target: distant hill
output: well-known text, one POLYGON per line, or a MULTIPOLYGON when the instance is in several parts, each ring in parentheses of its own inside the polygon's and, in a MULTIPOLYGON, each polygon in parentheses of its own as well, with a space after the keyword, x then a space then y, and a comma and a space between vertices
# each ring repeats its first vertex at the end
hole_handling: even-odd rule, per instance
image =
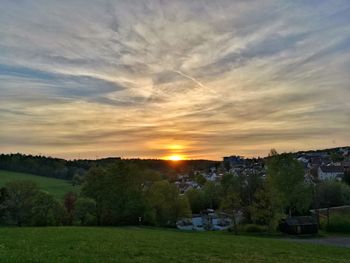
POLYGON ((7 183, 14 180, 29 180, 33 181, 38 184, 39 188, 50 193, 60 200, 62 200, 65 194, 70 191, 75 192, 79 192, 79 187, 73 187, 70 181, 40 176, 30 174, 20 173, 2 170, 0 170, 0 186, 4 186, 7 183))
POLYGON ((114 157, 95 160, 68 160, 56 158, 41 156, 26 155, 18 153, 16 154, 0 154, 0 169, 18 172, 28 173, 48 177, 70 180, 72 179, 74 175, 84 175, 92 166, 106 166, 119 161, 137 164, 140 168, 152 170, 165 177, 170 178, 176 174, 183 173, 188 173, 194 170, 208 170, 214 166, 218 166, 221 162, 206 160, 185 160, 177 162, 157 159, 122 159, 118 157, 114 157))
POLYGON ((299 151, 294 153, 294 154, 299 155, 297 154, 308 153, 319 153, 324 152, 329 154, 334 153, 338 153, 342 151, 340 150, 346 150, 350 151, 350 146, 345 146, 341 147, 338 147, 322 149, 312 150, 299 151))

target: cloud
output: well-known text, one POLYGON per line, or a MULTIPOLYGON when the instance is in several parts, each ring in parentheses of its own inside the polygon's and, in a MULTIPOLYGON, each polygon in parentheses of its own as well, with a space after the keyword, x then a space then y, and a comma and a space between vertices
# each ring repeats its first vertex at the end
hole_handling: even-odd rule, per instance
POLYGON ((348 132, 350 127, 349 83, 350 55, 350 5, 348 1, 302 1, 284 2, 271 0, 257 1, 184 1, 153 0, 133 1, 105 0, 76 0, 65 3, 61 1, 28 0, 16 1, 4 0, 0 17, 0 146, 2 151, 44 153, 68 158, 119 155, 126 157, 162 157, 174 151, 169 145, 179 145, 177 151, 191 158, 219 158, 226 154, 265 155, 272 147, 283 150, 331 147, 335 141, 339 144, 349 144, 348 132))

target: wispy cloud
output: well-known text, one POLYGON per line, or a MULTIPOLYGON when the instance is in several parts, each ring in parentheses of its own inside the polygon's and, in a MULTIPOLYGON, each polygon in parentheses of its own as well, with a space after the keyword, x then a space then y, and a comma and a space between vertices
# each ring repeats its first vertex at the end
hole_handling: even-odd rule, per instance
POLYGON ((282 150, 293 150, 349 144, 350 117, 350 15, 350 3, 345 0, 323 1, 277 1, 273 0, 245 1, 221 0, 217 1, 153 0, 134 1, 104 0, 45 1, 41 0, 5 0, 1 2, 0 23, 0 151, 42 153, 71 158, 114 155, 148 157, 162 157, 176 151, 192 158, 219 158, 225 154, 264 155, 272 147, 282 150))

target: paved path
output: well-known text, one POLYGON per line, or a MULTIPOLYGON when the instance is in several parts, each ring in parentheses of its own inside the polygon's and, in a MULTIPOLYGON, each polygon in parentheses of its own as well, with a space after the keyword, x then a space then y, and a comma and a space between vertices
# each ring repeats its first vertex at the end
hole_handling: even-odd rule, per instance
POLYGON ((287 240, 291 241, 303 243, 321 244, 324 245, 330 245, 342 247, 346 247, 350 248, 350 237, 328 237, 324 238, 316 238, 306 239, 290 238, 287 240))

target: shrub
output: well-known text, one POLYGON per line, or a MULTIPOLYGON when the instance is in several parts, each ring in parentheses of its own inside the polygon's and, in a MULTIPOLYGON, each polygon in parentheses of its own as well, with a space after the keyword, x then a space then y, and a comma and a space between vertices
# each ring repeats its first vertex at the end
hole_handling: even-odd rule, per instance
POLYGON ((342 215, 333 215, 335 216, 331 216, 330 220, 329 225, 326 225, 326 230, 330 232, 349 233, 350 233, 350 216, 342 215))
POLYGON ((260 233, 267 232, 267 226, 252 224, 248 224, 243 226, 243 230, 244 232, 253 233, 260 233))
POLYGON ((317 198, 321 207, 329 207, 346 205, 350 204, 350 186, 344 183, 336 181, 329 181, 321 182, 318 186, 317 198))

